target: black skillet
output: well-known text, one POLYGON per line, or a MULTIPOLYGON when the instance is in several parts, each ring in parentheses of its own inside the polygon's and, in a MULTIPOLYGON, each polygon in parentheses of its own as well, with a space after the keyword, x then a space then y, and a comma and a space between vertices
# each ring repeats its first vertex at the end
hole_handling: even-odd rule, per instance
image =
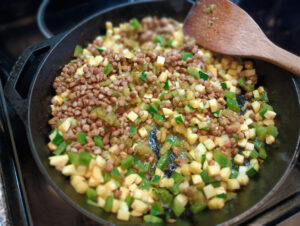
MULTIPOLYGON (((94 15, 84 21, 68 32, 54 37, 43 42, 28 48, 18 60, 5 87, 6 95, 27 128, 27 135, 33 155, 41 171, 55 189, 59 195, 63 196, 77 210, 102 224, 143 224, 142 218, 131 217, 130 222, 124 222, 117 220, 115 214, 107 214, 101 209, 86 204, 85 196, 77 194, 71 186, 68 179, 64 177, 49 164, 48 158, 50 154, 47 147, 49 128, 47 122, 50 117, 50 100, 54 93, 52 83, 55 77, 59 75, 61 68, 72 59, 73 51, 76 44, 86 45, 93 40, 96 36, 105 32, 105 21, 111 21, 116 25, 122 22, 127 21, 133 17, 141 18, 150 15, 171 17, 182 22, 192 5, 186 1, 150 1, 138 3, 127 4, 105 10, 94 15), (21 84, 29 78, 32 78, 31 84, 21 84), (19 87, 27 87, 21 91, 19 87)), ((299 97, 294 80, 289 73, 277 67, 261 61, 255 61, 255 66, 259 74, 259 84, 264 85, 268 92, 270 101, 278 115, 276 122, 280 133, 276 144, 267 149, 269 155, 258 175, 251 180, 250 184, 238 193, 238 198, 228 203, 224 209, 217 211, 206 211, 194 216, 186 216, 178 223, 189 225, 196 224, 211 225, 220 224, 229 225, 241 223, 256 213, 277 191, 291 170, 297 158, 298 154, 300 120, 299 97)))

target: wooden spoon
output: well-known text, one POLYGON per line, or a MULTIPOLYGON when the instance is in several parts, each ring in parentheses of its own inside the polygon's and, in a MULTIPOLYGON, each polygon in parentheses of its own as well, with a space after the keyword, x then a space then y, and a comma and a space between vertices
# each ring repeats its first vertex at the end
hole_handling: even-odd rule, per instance
POLYGON ((277 46, 269 40, 256 23, 246 12, 236 5, 227 0, 203 0, 196 2, 186 18, 183 29, 186 35, 195 38, 196 42, 200 45, 215 52, 230 55, 262 59, 285 69, 297 75, 300 75, 300 57, 297 56, 277 46), (214 9, 210 9, 212 4, 215 5, 214 9))

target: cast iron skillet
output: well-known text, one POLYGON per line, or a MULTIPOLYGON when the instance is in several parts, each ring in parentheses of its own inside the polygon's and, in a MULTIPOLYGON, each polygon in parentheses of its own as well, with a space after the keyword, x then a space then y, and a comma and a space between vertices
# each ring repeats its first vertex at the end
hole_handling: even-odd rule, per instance
MULTIPOLYGON (((98 35, 105 32, 105 21, 111 21, 116 25, 133 17, 141 18, 148 15, 165 16, 183 21, 192 4, 184 1, 152 1, 123 5, 100 12, 87 19, 68 32, 54 37, 27 49, 17 62, 5 87, 7 97, 23 121, 27 129, 27 135, 33 155, 42 173, 56 190, 58 194, 62 196, 79 211, 102 224, 143 224, 142 218, 131 217, 130 221, 125 223, 116 219, 115 214, 107 214, 101 209, 86 204, 84 195, 77 194, 71 186, 69 180, 62 176, 60 172, 49 166, 49 152, 47 147, 49 128, 47 122, 50 117, 49 102, 54 93, 52 83, 55 77, 59 75, 61 68, 72 59, 73 51, 76 44, 85 45, 90 42, 98 35), (29 91, 18 87, 29 87, 29 84, 21 84, 28 79, 33 77, 29 91)), ((278 115, 276 122, 280 133, 276 144, 267 149, 269 156, 259 173, 249 184, 238 193, 238 199, 229 202, 224 209, 217 211, 205 211, 195 216, 185 216, 181 222, 187 225, 197 224, 210 225, 221 224, 230 225, 240 223, 254 215, 272 195, 276 194, 278 189, 291 170, 298 154, 298 138, 300 123, 299 97, 295 83, 291 75, 287 72, 277 67, 261 61, 255 61, 255 66, 259 74, 259 84, 264 85, 268 92, 270 101, 278 115)))

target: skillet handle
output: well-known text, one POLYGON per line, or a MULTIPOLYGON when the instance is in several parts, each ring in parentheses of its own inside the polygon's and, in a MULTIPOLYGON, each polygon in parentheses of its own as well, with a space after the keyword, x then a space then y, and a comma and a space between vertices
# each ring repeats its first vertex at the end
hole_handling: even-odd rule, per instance
POLYGON ((36 75, 35 73, 40 66, 41 63, 44 58, 58 42, 62 38, 63 34, 60 34, 39 43, 35 45, 28 47, 18 59, 14 65, 7 81, 4 88, 4 92, 6 97, 13 107, 19 116, 26 125, 27 121, 27 114, 29 102, 27 97, 29 92, 30 86, 32 80, 36 75))

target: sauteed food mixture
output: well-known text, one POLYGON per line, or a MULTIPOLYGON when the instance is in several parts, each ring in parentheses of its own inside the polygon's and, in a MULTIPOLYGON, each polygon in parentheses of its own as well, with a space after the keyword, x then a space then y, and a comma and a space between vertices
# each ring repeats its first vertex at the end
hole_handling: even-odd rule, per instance
POLYGON ((236 197, 236 191, 249 183, 249 178, 255 176, 267 154, 264 145, 274 143, 278 132, 274 124, 276 114, 268 103, 267 91, 261 86, 256 88, 257 74, 251 61, 244 61, 240 58, 218 55, 198 46, 193 39, 184 36, 181 24, 171 19, 164 18, 146 17, 140 21, 133 19, 114 28, 111 22, 106 23, 106 35, 98 37, 85 48, 77 45, 74 52, 75 59, 63 67, 61 74, 56 78, 53 84, 56 94, 51 101, 52 119, 48 122, 53 129, 50 135, 49 148, 54 155, 49 158, 50 164, 66 176, 70 176, 71 184, 78 193, 85 194, 89 204, 102 208, 107 212, 116 213, 118 219, 127 221, 131 217, 144 216, 144 220, 152 223, 165 221, 172 222, 189 210, 195 214, 207 208, 213 210, 223 208, 226 202, 236 197))

